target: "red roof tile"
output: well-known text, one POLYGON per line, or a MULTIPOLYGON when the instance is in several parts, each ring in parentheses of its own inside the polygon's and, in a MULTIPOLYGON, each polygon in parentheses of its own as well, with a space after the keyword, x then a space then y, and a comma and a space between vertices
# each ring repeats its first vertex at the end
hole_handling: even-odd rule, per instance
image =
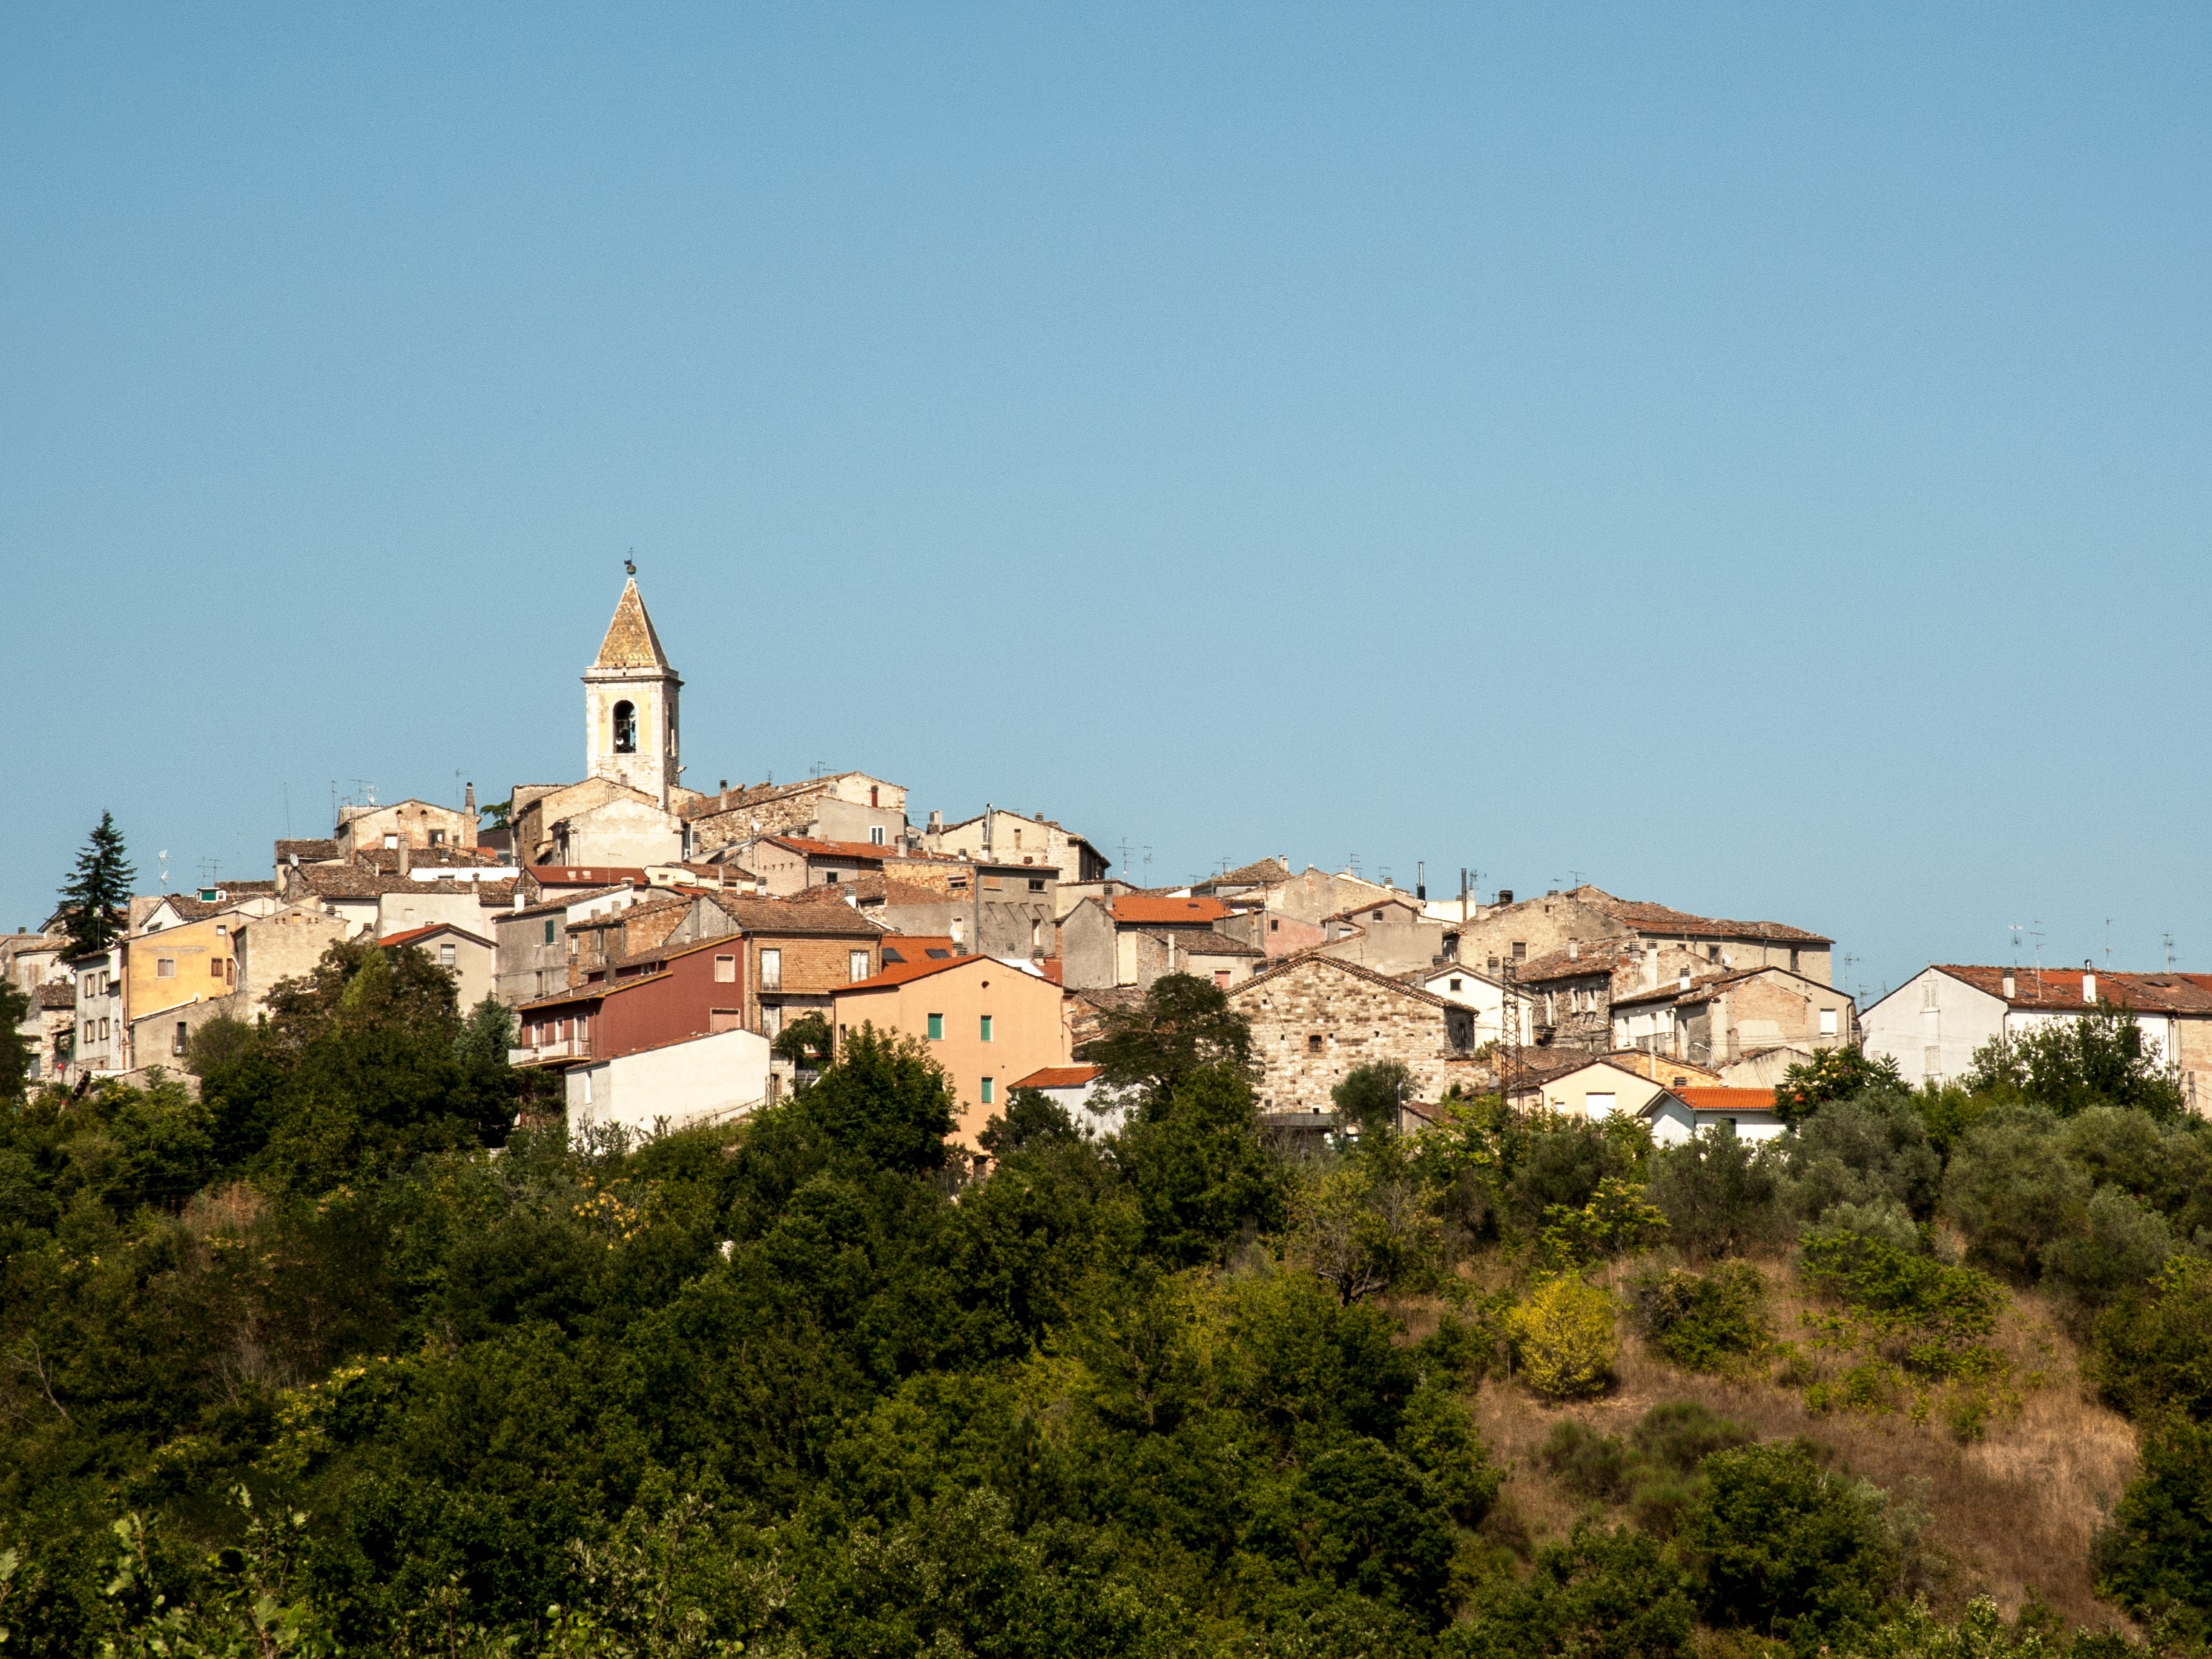
POLYGON ((1771 1113, 1776 1109, 1776 1097, 1771 1089, 1700 1086, 1685 1086, 1669 1091, 1699 1112, 1743 1114, 1765 1112, 1771 1113))
POLYGON ((2212 1015, 2212 975, 2167 973, 2140 974, 2118 971, 2051 968, 2040 969, 1952 964, 1937 964, 1936 970, 1960 980, 2022 1011, 2085 1012, 2100 1001, 2145 1012, 2212 1015), (2095 977, 2094 997, 2085 997, 2083 980, 2091 972, 2095 977), (2014 993, 2007 998, 2002 981, 2008 974, 2014 981, 2014 993))
POLYGON ((1115 922, 1126 925, 1152 926, 1179 923, 1207 925, 1234 914, 1229 906, 1212 897, 1162 897, 1127 895, 1108 901, 1108 908, 1115 922))
POLYGON ((1101 1068, 1095 1066, 1079 1065, 1067 1066, 1042 1068, 1011 1084, 1012 1088, 1051 1089, 1079 1087, 1092 1081, 1099 1075, 1101 1068))

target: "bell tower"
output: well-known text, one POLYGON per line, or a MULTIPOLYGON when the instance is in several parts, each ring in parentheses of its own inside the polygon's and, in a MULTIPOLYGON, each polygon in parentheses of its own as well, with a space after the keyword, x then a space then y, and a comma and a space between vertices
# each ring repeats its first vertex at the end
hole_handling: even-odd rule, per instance
POLYGON ((665 655, 633 576, 627 580, 596 659, 583 675, 586 703, 587 775, 623 782, 653 797, 665 811, 670 808, 672 788, 678 784, 680 770, 678 696, 682 682, 665 655))

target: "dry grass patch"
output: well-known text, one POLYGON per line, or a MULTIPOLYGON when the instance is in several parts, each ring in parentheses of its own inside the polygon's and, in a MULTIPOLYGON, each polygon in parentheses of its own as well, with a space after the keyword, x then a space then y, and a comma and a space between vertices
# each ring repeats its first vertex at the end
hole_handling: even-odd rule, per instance
MULTIPOLYGON (((2124 1420, 2095 1403, 2080 1376, 2080 1354, 2035 1297, 2014 1296, 1988 1344, 2006 1364, 1977 1441, 1963 1444, 1938 1403, 1915 1421, 1909 1386, 1892 1412, 1808 1408, 1807 1385, 1840 1376, 1857 1358, 1842 1351, 1814 1351, 1801 1340, 1790 1387, 1772 1380, 1785 1366, 1773 1362, 1733 1379, 1684 1372, 1626 1330, 1613 1387, 1602 1399, 1553 1407, 1540 1404, 1516 1382, 1486 1382, 1474 1403, 1474 1416, 1495 1459, 1510 1471, 1501 1497, 1534 1537, 1557 1536, 1597 1507, 1567 1490, 1547 1473, 1536 1453, 1560 1420, 1572 1418, 1599 1432, 1624 1436, 1651 1407, 1670 1401, 1694 1401, 1768 1438, 1803 1437, 1833 1453, 1839 1465, 1928 1513, 1917 1587, 1948 1617, 1976 1595, 1990 1595, 2008 1614, 2038 1596, 2070 1623, 2102 1627, 2124 1624, 2114 1610, 2094 1597, 2087 1558, 2092 1535, 2135 1470, 2134 1435, 2124 1420)), ((1785 1340, 1802 1337, 1801 1312, 1820 1318, 1832 1310, 1804 1293, 1786 1262, 1766 1261, 1776 1328, 1785 1340)))

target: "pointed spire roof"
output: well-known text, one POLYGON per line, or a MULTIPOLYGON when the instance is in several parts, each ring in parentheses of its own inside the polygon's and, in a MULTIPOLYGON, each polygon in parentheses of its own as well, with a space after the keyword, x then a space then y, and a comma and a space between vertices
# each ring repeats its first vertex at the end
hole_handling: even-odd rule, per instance
POLYGON ((634 577, 628 579, 592 668, 605 670, 671 669, 643 602, 634 577))

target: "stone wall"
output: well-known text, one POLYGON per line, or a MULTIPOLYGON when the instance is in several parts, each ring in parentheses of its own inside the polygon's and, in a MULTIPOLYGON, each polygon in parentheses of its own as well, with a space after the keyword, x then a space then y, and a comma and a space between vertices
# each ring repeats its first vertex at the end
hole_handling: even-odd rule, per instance
POLYGON ((1305 958, 1232 990, 1230 1006, 1251 1021, 1255 1056, 1262 1069, 1259 1091, 1263 1110, 1329 1110, 1333 1087, 1359 1066, 1394 1060, 1408 1066, 1419 1098, 1432 1102, 1447 1092, 1472 1042, 1472 1012, 1424 994, 1320 958, 1305 958))

